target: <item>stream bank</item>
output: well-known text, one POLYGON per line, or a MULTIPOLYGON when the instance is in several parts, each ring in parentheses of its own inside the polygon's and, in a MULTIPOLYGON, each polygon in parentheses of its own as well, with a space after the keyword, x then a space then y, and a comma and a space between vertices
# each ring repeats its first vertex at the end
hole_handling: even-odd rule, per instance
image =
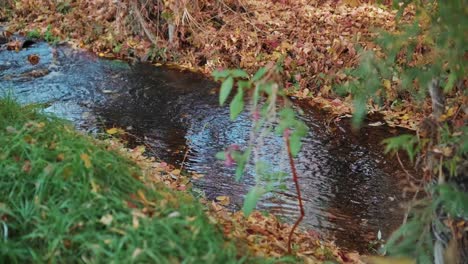
MULTIPOLYGON (((185 169, 205 176, 193 183, 211 200, 219 196, 230 196, 232 209, 238 209, 242 203, 243 196, 252 183, 252 178, 248 176, 241 182, 234 181, 232 168, 227 168, 214 158, 215 153, 232 144, 245 145, 251 121, 243 115, 236 123, 229 120, 228 109, 218 107, 217 84, 193 72, 154 66, 146 63, 129 64, 122 61, 101 59, 91 53, 73 49, 65 45, 51 46, 39 41, 25 50, 0 52, 0 88, 2 92, 10 92, 23 103, 43 103, 47 105, 46 111, 52 112, 73 122, 78 127, 93 133, 111 127, 121 127, 139 139, 134 143, 146 145, 150 155, 180 166, 183 159, 185 169), (33 65, 26 59, 31 55, 39 55, 39 63, 33 65)), ((403 200, 399 172, 396 166, 383 155, 380 140, 393 134, 387 127, 365 127, 361 134, 353 134, 346 121, 336 124, 334 133, 327 129, 329 122, 326 116, 304 106, 302 118, 311 129, 297 161, 307 214, 302 227, 315 229, 323 235, 336 240, 338 245, 347 249, 366 252, 370 241, 376 239, 379 229, 385 238, 399 225, 402 215, 399 205, 403 200)), ((260 204, 259 209, 277 213, 287 220, 294 219, 297 209, 290 182, 288 191, 274 194, 260 204)), ((281 164, 282 139, 272 137, 264 147, 265 157, 277 167, 281 164)), ((304 105, 301 101, 296 101, 297 108, 304 105)))

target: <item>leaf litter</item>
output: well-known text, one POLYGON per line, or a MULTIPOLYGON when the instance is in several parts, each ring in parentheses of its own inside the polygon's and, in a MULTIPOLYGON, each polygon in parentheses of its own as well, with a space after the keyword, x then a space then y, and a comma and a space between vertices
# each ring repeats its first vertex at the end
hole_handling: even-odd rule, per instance
MULTIPOLYGON (((396 11, 392 10, 389 4, 368 4, 364 1, 345 0, 341 1, 276 0, 266 1, 261 0, 187 1, 166 0, 162 2, 153 0, 138 4, 128 0, 120 1, 97 1, 81 0, 62 3, 38 0, 23 0, 17 2, 10 17, 9 31, 39 32, 48 39, 68 39, 75 47, 89 49, 104 58, 120 58, 134 60, 149 60, 159 65, 163 63, 196 70, 209 76, 214 70, 228 68, 242 68, 251 73, 273 61, 281 61, 284 69, 283 84, 291 95, 308 100, 312 106, 326 110, 335 116, 343 116, 353 111, 352 96, 342 98, 334 92, 332 86, 348 81, 345 69, 352 68, 359 62, 358 46, 365 50, 381 51, 372 41, 379 30, 396 31, 396 11)), ((371 102, 368 111, 381 113, 388 125, 416 129, 416 125, 424 116, 407 101, 401 109, 393 109, 389 101, 383 106, 374 107, 371 102)), ((408 7, 403 16, 407 20, 413 17, 415 11, 408 7)), ((398 82, 384 80, 384 86, 394 90, 398 82)), ((13 42, 10 48, 19 49, 13 42)))
MULTIPOLYGON (((282 222, 273 215, 264 214, 255 210, 249 217, 245 217, 241 211, 234 212, 227 207, 230 202, 230 196, 218 196, 215 201, 209 201, 203 198, 199 200, 206 206, 206 212, 210 221, 221 229, 226 237, 234 241, 238 248, 247 250, 260 257, 283 257, 288 255, 288 236, 292 225, 282 222)), ((114 150, 134 161, 142 170, 142 175, 137 177, 150 187, 155 188, 161 184, 171 189, 190 193, 192 187, 191 178, 201 178, 201 175, 185 173, 166 163, 157 161, 154 157, 145 157, 144 146, 138 146, 132 149, 126 148, 124 144, 113 137, 106 141, 110 150, 114 150)), ((294 234, 293 239, 294 250, 293 255, 305 263, 321 263, 328 260, 344 263, 363 263, 360 259, 360 255, 356 252, 344 252, 332 242, 324 241, 314 230, 299 230, 294 234)), ((129 207, 134 207, 135 213, 133 225, 138 225, 139 218, 148 216, 148 212, 141 211, 131 202, 129 207)), ((146 204, 144 195, 135 195, 134 200, 146 204)), ((112 216, 106 215, 100 220, 106 222, 112 220, 112 216)), ((178 217, 179 213, 175 211, 166 217, 178 217)), ((160 203, 165 204, 162 200, 160 203)))
MULTIPOLYGON (((292 96, 309 99, 310 104, 327 110, 336 116, 345 116, 352 111, 352 97, 339 98, 333 93, 332 84, 346 81, 348 77, 342 71, 358 63, 356 43, 365 49, 378 49, 371 41, 375 34, 375 28, 382 28, 390 31, 395 29, 395 12, 385 7, 365 4, 355 5, 339 5, 326 2, 322 4, 304 0, 290 1, 271 1, 249 0, 236 5, 234 1, 201 1, 198 9, 182 18, 176 26, 177 39, 170 41, 160 29, 168 30, 158 25, 147 28, 156 38, 150 40, 140 29, 150 21, 136 23, 128 16, 133 6, 126 2, 74 0, 67 12, 58 12, 58 6, 51 1, 25 0, 16 3, 14 16, 9 25, 9 30, 27 32, 39 29, 42 34, 70 40, 76 48, 86 48, 105 58, 141 59, 174 64, 199 71, 208 75, 217 69, 242 67, 251 73, 273 61, 282 61, 284 69, 284 85, 292 96)), ((257 212, 246 218, 239 212, 231 212, 224 207, 229 204, 229 197, 218 197, 217 201, 205 202, 212 221, 222 227, 226 236, 246 242, 248 248, 258 255, 281 257, 287 253, 287 235, 291 227, 272 216, 266 216, 257 212)), ((175 190, 186 191, 191 189, 190 178, 172 166, 144 156, 144 146, 128 150, 120 143, 111 140, 109 146, 120 151, 137 163, 144 171, 143 175, 134 175, 150 186, 161 184, 175 190)), ((354 254, 342 253, 333 243, 323 242, 306 231, 294 235, 295 254, 308 263, 332 259, 342 262, 357 263, 360 258, 354 254)), ((382 113, 387 124, 415 129, 416 120, 422 119, 411 107, 402 107, 398 110, 370 105, 368 110, 382 113)), ((138 226, 138 218, 152 214, 147 212, 135 213, 133 225, 138 226)), ((177 15, 180 7, 174 6, 172 1, 168 1, 167 9, 177 15)), ((93 166, 86 153, 80 156, 87 168, 93 166)), ((144 195, 134 195, 133 199, 149 206, 144 195)), ((112 128, 106 131, 110 136, 123 133, 119 128, 112 128)), ((19 50, 19 43, 13 42, 7 45, 14 50, 19 50)), ((127 201, 129 207, 136 209, 135 201, 127 201)), ((392 87, 393 83, 385 81, 384 85, 392 87)), ((102 219, 107 222, 112 216, 108 215, 102 219)), ((93 186, 93 190, 99 191, 98 186, 93 186)))

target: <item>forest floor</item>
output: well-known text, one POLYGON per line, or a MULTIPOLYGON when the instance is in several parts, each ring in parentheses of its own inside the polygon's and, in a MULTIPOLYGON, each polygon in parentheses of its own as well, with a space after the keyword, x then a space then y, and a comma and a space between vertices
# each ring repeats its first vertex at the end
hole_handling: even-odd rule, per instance
MULTIPOLYGON (((253 73, 261 67, 273 62, 281 61, 284 69, 283 84, 290 95, 309 100, 310 104, 329 111, 336 118, 348 117, 353 109, 352 95, 338 95, 334 89, 350 79, 346 71, 359 63, 359 49, 370 50, 378 53, 382 50, 372 42, 380 30, 397 31, 396 12, 387 5, 363 4, 358 1, 309 1, 305 0, 289 1, 238 0, 181 2, 175 1, 147 1, 143 4, 137 1, 110 2, 81 0, 70 3, 66 1, 57 3, 53 1, 24 0, 17 2, 10 11, 4 11, 4 16, 10 18, 9 29, 12 33, 19 31, 31 36, 42 36, 52 42, 66 40, 78 47, 89 49, 103 57, 145 60, 160 64, 174 64, 204 73, 209 76, 216 69, 241 68, 253 73)), ((369 113, 379 113, 387 125, 404 127, 415 130, 420 121, 431 113, 430 102, 415 103, 397 89, 400 80, 384 80, 382 84, 389 95, 383 104, 369 102, 368 109, 369 113)), ((403 13, 403 20, 411 19, 415 12, 409 8, 403 13)))
MULTIPOLYGON (((364 5, 352 6, 329 4, 311 4, 307 1, 199 1, 196 5, 160 7, 170 11, 173 24, 158 22, 150 7, 133 2, 93 1, 83 0, 68 2, 21 0, 9 9, 0 10, 0 19, 8 19, 8 32, 18 32, 31 38, 42 38, 52 43, 67 41, 76 47, 90 50, 104 58, 150 61, 157 64, 173 64, 209 75, 215 70, 230 68, 242 68, 251 73, 272 62, 282 61, 284 69, 284 86, 292 96, 309 99, 311 104, 330 111, 337 118, 352 112, 352 97, 337 97, 332 88, 333 84, 347 81, 345 69, 356 65, 358 58, 355 42, 365 49, 375 49, 372 39, 379 28, 390 30, 395 28, 395 12, 384 6, 364 5)), ((95 139, 79 136, 82 146, 72 154, 64 156, 48 146, 57 144, 53 136, 40 138, 41 133, 58 129, 69 136, 77 134, 59 124, 45 122, 44 117, 35 116, 31 119, 12 120, 1 129, 8 140, 22 132, 21 148, 33 148, 35 153, 48 156, 51 160, 42 160, 39 167, 33 165, 37 162, 18 154, 17 161, 1 160, 4 166, 14 165, 16 172, 36 173, 39 181, 45 181, 44 169, 56 173, 68 172, 67 165, 72 166, 80 186, 67 186, 70 190, 75 188, 86 189, 91 185, 91 196, 107 196, 100 192, 121 192, 109 199, 127 199, 127 206, 119 205, 106 211, 120 212, 106 214, 98 208, 93 209, 104 229, 93 241, 103 247, 87 248, 97 256, 104 255, 127 236, 134 237, 136 230, 160 232, 149 227, 137 228, 151 221, 159 222, 172 217, 179 219, 191 230, 208 230, 201 232, 208 245, 198 245, 199 237, 182 241, 183 234, 173 242, 191 250, 159 253, 166 256, 173 254, 179 259, 199 254, 199 246, 211 252, 223 252, 225 243, 234 243, 236 247, 217 257, 240 260, 239 252, 249 251, 252 256, 279 258, 287 255, 287 237, 291 227, 279 221, 273 216, 266 216, 257 212, 246 218, 239 212, 230 212, 220 203, 204 201, 206 216, 192 215, 200 206, 193 200, 181 209, 173 210, 181 205, 170 205, 181 197, 191 197, 180 193, 190 190, 189 175, 183 176, 180 171, 169 165, 144 157, 142 147, 128 150, 115 140, 98 143, 97 149, 88 144, 95 139), (138 167, 127 166, 142 173, 121 175, 123 182, 108 182, 108 174, 101 174, 98 168, 109 166, 95 153, 106 153, 114 151, 137 163, 138 167), (128 180, 133 182, 127 186, 169 188, 162 193, 164 199, 151 199, 152 190, 120 189, 128 180), (216 236, 214 225, 221 227, 227 242, 216 236), (123 224, 129 216, 134 229, 123 224), (162 213, 154 204, 165 203, 162 213), (103 186, 118 186, 113 191, 103 186), (131 214, 119 213, 130 210, 131 214), (192 226, 192 220, 199 226, 192 226), (70 158, 71 163, 63 162, 70 158)), ((61 220, 60 225, 44 215, 32 196, 26 199, 20 191, 16 199, 27 201, 36 217, 45 221, 45 225, 28 226, 28 230, 36 230, 32 239, 40 246, 30 251, 36 254, 59 252, 65 255, 71 250, 86 247, 81 237, 68 234, 70 230, 87 229, 83 234, 92 233, 82 222, 71 219, 61 220), (49 237, 41 233, 43 227, 51 224, 63 227, 55 237, 49 237)), ((329 260, 355 264, 360 261, 358 254, 343 252, 331 243, 321 241, 315 232, 300 232, 294 236, 294 255, 308 264, 329 260)), ((388 123, 414 129, 415 122, 419 119, 410 108, 387 112, 387 108, 373 107, 386 115, 388 123)), ((19 230, 16 239, 11 245, 10 257, 20 259, 29 248, 31 239, 19 230)), ((136 241, 123 256, 144 257, 143 241, 136 241)), ((13 209, 10 203, 6 216, 19 225, 23 220, 20 209, 13 209)), ((79 208, 77 197, 64 200, 79 208)), ((168 233, 174 232, 173 221, 169 221, 168 233)), ((18 43, 10 43, 9 48, 16 49, 18 43)), ((65 206, 61 203, 49 205, 58 208, 65 206)), ((134 239, 146 239, 141 234, 134 239)), ((43 196, 46 201, 54 200, 43 196)), ((66 186, 62 181, 58 186, 66 186)), ((10 188, 9 193, 17 192, 10 188)), ((59 191, 54 197, 61 196, 59 191)), ((19 146, 5 145, 14 148, 19 146)))
MULTIPOLYGON (((32 38, 42 38, 52 43, 67 41, 76 47, 90 50, 104 58, 148 61, 158 64, 173 64, 210 75, 215 70, 230 68, 242 68, 251 73, 270 63, 281 61, 284 69, 283 84, 290 95, 309 100, 310 104, 327 110, 338 119, 349 115, 353 109, 352 96, 338 96, 333 87, 349 80, 347 69, 354 67, 359 61, 359 48, 381 52, 373 42, 380 29, 396 31, 395 12, 385 5, 344 5, 333 3, 316 4, 306 0, 257 0, 195 1, 191 4, 177 5, 186 1, 166 1, 167 6, 156 0, 142 1, 91 1, 87 0, 67 1, 19 0, 9 8, 0 9, 0 20, 8 20, 8 32, 18 32, 32 38)), ((166 211, 160 212, 154 208, 156 201, 149 198, 150 194, 134 189, 116 189, 136 202, 127 202, 127 208, 118 207, 118 211, 136 209, 136 214, 119 214, 125 221, 129 216, 135 230, 152 230, 137 227, 151 214, 171 218, 183 218, 189 230, 208 230, 207 237, 215 233, 213 224, 219 225, 237 247, 219 257, 240 260, 238 255, 245 247, 256 256, 280 257, 287 254, 287 234, 290 227, 279 222, 276 218, 255 213, 247 219, 239 213, 228 212, 220 203, 205 202, 207 216, 196 215, 195 221, 201 225, 195 228, 190 224, 194 211, 174 211, 174 206, 164 207, 166 211)), ((140 181, 136 186, 169 186, 167 197, 159 201, 174 201, 190 188, 187 177, 170 165, 143 157, 143 148, 127 150, 114 139, 101 144, 97 153, 105 149, 110 149, 136 162, 142 177, 129 173, 123 181, 140 181)), ((415 104, 396 90, 399 80, 388 80, 382 83, 392 96, 382 105, 369 103, 368 110, 372 113, 381 113, 386 124, 415 130, 419 122, 432 111, 429 102, 415 104), (400 104, 392 103, 398 98, 400 104)), ((345 254, 329 243, 320 242, 314 232, 294 235, 294 255, 310 263, 327 260, 352 263, 359 261, 357 254, 345 254)), ((7 124, 0 128, 8 140, 18 136, 17 132, 42 131, 48 124, 42 120, 23 120, 15 125, 7 124)), ((96 167, 93 161, 99 157, 90 156, 89 145, 83 144, 82 153, 72 155, 75 168, 90 170, 96 167)), ((50 239, 48 252, 65 252, 74 246, 68 237, 57 236, 50 239)), ((7 165, 16 164, 15 170, 29 173, 33 167, 30 159, 19 155, 7 165)), ((93 178, 79 178, 82 187, 91 184, 94 195, 102 190, 108 192, 103 186, 117 186, 111 181, 97 184, 93 178)), ((37 219, 46 219, 33 196, 26 204, 37 219)), ((223 252, 225 242, 215 234, 216 239, 206 245, 214 252, 223 252), (220 245, 212 245, 213 241, 220 245)), ((118 247, 113 240, 103 238, 103 249, 89 249, 95 254, 107 254, 106 248, 118 247)), ((22 135, 20 141, 23 147, 39 146, 31 142, 41 142, 32 134, 22 135)), ((108 227, 117 215, 102 214, 100 227, 108 227)), ((25 249, 11 243, 11 254, 23 254, 25 249)), ((198 252, 199 248, 192 251, 179 250, 176 255, 181 258, 198 252)), ((38 176, 43 177, 42 172, 52 168, 42 161, 38 176)), ((128 256, 139 256, 143 249, 135 246, 128 256)), ((119 228, 108 228, 113 237, 123 231, 119 228)), ((83 228, 82 223, 70 224, 73 230, 83 228)), ((26 209, 20 208, 14 212, 21 218, 26 209)), ((403 16, 409 18, 414 15, 409 8, 403 16)), ((51 156, 55 164, 65 157, 51 156)), ((54 142, 44 142, 47 151, 54 142)), ((29 238, 25 235, 21 243, 27 243, 29 238)), ((44 240, 45 234, 34 234, 44 240)), ((194 240, 179 241, 184 245, 194 240)), ((190 201, 190 206, 199 202, 190 201)), ((10 43, 12 49, 19 48, 10 43)), ((24 222, 17 220, 17 226, 24 222)), ((197 204, 194 210, 201 208, 197 204)))

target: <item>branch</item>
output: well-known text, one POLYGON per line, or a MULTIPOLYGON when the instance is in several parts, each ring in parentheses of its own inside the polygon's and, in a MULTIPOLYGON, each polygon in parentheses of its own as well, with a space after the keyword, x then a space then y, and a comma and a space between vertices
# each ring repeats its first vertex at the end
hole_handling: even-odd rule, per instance
POLYGON ((155 37, 150 31, 147 27, 146 23, 141 13, 138 9, 137 0, 133 0, 135 1, 132 1, 132 6, 138 20, 139 21, 142 28, 149 40, 156 46, 157 46, 157 42, 155 37))
POLYGON ((288 252, 290 255, 292 250, 291 248, 291 244, 292 236, 295 230, 300 223, 303 219, 305 214, 303 204, 297 173, 295 166, 294 160, 291 151, 289 136, 289 135, 285 134, 285 139, 287 147, 288 157, 289 155, 289 161, 296 189, 299 205, 300 211, 300 215, 298 219, 296 221, 289 234, 288 241, 288 252))

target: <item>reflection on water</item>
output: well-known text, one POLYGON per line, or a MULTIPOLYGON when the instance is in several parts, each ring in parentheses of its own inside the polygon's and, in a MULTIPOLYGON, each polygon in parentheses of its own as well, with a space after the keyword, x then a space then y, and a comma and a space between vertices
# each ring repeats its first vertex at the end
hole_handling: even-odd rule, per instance
MULTIPOLYGON (((40 42, 29 49, 18 52, 0 51, 0 88, 4 91, 11 90, 22 102, 47 102, 51 111, 71 120, 81 128, 92 129, 101 124, 125 128, 148 144, 154 155, 164 160, 179 164, 186 153, 185 169, 206 175, 195 183, 211 199, 221 195, 231 196, 232 207, 241 207, 243 196, 254 182, 249 169, 242 182, 235 182, 233 175, 234 168, 228 168, 214 157, 215 153, 232 144, 245 146, 251 124, 247 116, 241 116, 235 123, 229 120, 228 109, 219 107, 216 92, 217 85, 194 73, 155 67, 145 64, 127 65, 126 63, 100 60, 92 55, 65 47, 52 48, 40 42), (28 54, 40 54, 41 60, 38 65, 29 65, 26 59, 28 54), (43 76, 31 77, 31 71, 47 69, 43 76)), ((302 226, 314 228, 327 236, 337 238, 337 244, 350 249, 365 250, 369 240, 374 239, 379 228, 386 237, 398 224, 401 216, 397 208, 402 199, 395 163, 387 162, 381 151, 380 140, 390 135, 388 128, 366 128, 359 134, 353 134, 345 122, 334 132, 327 131, 325 118, 318 113, 303 107, 305 111, 301 118, 311 127, 297 161, 297 166, 307 214, 302 226)), ((274 193, 260 203, 259 208, 275 212, 287 219, 294 219, 298 211, 292 181, 287 180, 288 190, 274 193)), ((261 149, 264 159, 270 162, 272 171, 283 168, 287 171, 287 161, 281 138, 272 136, 266 139, 261 149)), ((296 102, 298 108, 304 102, 296 102)))

